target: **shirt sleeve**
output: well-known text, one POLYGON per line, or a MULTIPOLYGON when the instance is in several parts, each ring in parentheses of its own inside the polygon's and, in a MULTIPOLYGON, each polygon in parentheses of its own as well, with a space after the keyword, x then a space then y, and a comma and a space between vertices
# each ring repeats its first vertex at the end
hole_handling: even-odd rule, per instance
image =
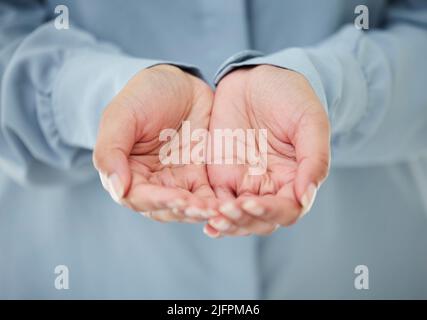
POLYGON ((386 22, 383 28, 362 31, 351 25, 344 26, 341 30, 324 41, 314 46, 301 48, 290 48, 268 55, 250 51, 237 54, 224 63, 218 72, 215 80, 217 84, 224 75, 238 67, 265 64, 272 65, 300 72, 307 78, 328 113, 332 129, 332 163, 336 166, 357 166, 378 165, 416 159, 427 155, 427 4, 425 0, 399 1, 388 9, 386 22))
POLYGON ((48 15, 45 8, 39 1, 19 0, 8 1, 0 0, 0 168, 19 183, 54 184, 72 183, 86 179, 94 173, 91 163, 91 150, 94 146, 100 117, 103 109, 133 75, 142 69, 162 63, 167 63, 177 65, 190 72, 201 76, 194 67, 180 63, 150 60, 128 56, 114 45, 100 41, 71 23, 69 29, 57 30, 53 21, 46 21, 48 15))

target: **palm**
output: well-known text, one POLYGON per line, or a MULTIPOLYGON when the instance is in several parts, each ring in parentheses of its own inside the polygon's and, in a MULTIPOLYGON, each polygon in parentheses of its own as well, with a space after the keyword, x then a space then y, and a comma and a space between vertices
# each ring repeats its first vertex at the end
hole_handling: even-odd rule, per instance
MULTIPOLYGON (((125 123, 125 127, 121 127, 122 147, 130 151, 126 153, 130 176, 128 190, 123 203, 138 211, 152 211, 170 208, 169 203, 179 200, 187 205, 198 208, 206 207, 206 200, 213 201, 214 195, 208 180, 205 164, 193 164, 189 162, 182 163, 182 158, 178 158, 178 162, 169 162, 161 161, 165 155, 162 151, 167 149, 182 156, 184 150, 187 146, 185 141, 178 138, 178 144, 171 144, 171 139, 159 139, 160 135, 164 130, 175 131, 175 138, 181 136, 183 122, 188 121, 191 125, 191 131, 198 129, 207 129, 210 115, 213 96, 211 90, 204 82, 173 67, 167 66, 157 68, 155 72, 144 71, 140 77, 134 77, 112 104, 115 110, 120 109, 117 115, 125 119, 113 119, 113 121, 125 123)), ((108 113, 105 117, 108 122, 108 113)))
MULTIPOLYGON (((261 129, 267 129, 267 154, 265 163, 263 164, 265 169, 263 174, 255 175, 251 174, 249 164, 241 165, 237 164, 237 157, 234 157, 234 165, 208 165, 208 172, 211 183, 219 198, 273 195, 278 195, 295 200, 294 183, 298 166, 295 147, 292 142, 292 131, 295 126, 295 112, 288 112, 284 110, 283 99, 280 95, 267 95, 265 91, 270 89, 261 85, 251 89, 251 95, 246 94, 249 84, 243 85, 244 81, 238 78, 245 76, 246 69, 240 74, 234 74, 235 79, 223 79, 225 86, 220 85, 216 93, 215 103, 210 123, 211 130, 221 128, 238 129, 236 128, 254 129, 257 137, 261 129), (267 96, 269 99, 259 99, 267 96)), ((259 144, 255 144, 256 154, 260 153, 259 144)))
POLYGON ((210 189, 205 165, 197 164, 162 163, 161 158, 165 155, 160 151, 166 147, 172 153, 177 154, 180 158, 186 151, 186 146, 180 138, 182 135, 182 122, 189 121, 192 129, 207 129, 210 114, 209 109, 197 102, 188 113, 183 112, 177 117, 164 122, 160 126, 156 126, 156 130, 150 132, 150 136, 146 137, 144 136, 136 142, 129 157, 129 163, 132 176, 131 190, 138 191, 138 186, 153 185, 176 189, 191 193, 198 196, 205 197, 210 196, 210 189), (162 129, 171 129, 175 130, 180 143, 175 147, 173 147, 170 140, 161 142, 158 138, 162 129))
POLYGON ((274 231, 278 225, 287 226, 295 222, 301 214, 307 212, 313 202, 318 185, 326 177, 329 163, 329 130, 327 117, 322 105, 306 79, 301 75, 295 72, 271 66, 259 66, 248 69, 237 69, 222 79, 217 89, 209 128, 214 137, 213 142, 217 143, 215 136, 216 129, 231 129, 238 138, 233 140, 238 144, 233 149, 232 164, 224 165, 229 158, 226 147, 221 146, 223 153, 213 152, 213 164, 208 165, 208 176, 216 195, 224 204, 219 208, 221 216, 211 219, 205 227, 205 232, 214 237, 224 234, 231 235, 268 234, 274 231), (251 132, 258 138, 254 140, 235 133, 238 128, 251 132), (246 158, 242 159, 242 143, 246 148, 246 158), (256 167, 261 170, 254 170, 254 160, 261 160, 256 167), (222 160, 217 158, 226 155, 222 160))

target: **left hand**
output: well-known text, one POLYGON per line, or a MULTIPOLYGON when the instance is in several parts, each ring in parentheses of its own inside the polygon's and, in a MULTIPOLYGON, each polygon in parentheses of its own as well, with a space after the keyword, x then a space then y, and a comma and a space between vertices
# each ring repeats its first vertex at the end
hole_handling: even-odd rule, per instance
POLYGON ((167 222, 175 221, 184 222, 196 222, 205 221, 216 213, 208 210, 216 201, 208 180, 205 164, 162 162, 168 153, 176 155, 179 161, 184 150, 191 147, 190 142, 180 138, 184 121, 191 121, 191 133, 198 129, 207 130, 214 95, 208 85, 198 78, 174 66, 161 64, 139 71, 126 85, 105 109, 101 119, 97 142, 93 156, 94 164, 98 171, 105 188, 117 202, 158 221, 167 222), (170 139, 159 139, 165 128, 172 134, 170 139))
MULTIPOLYGON (((310 209, 319 186, 328 174, 330 159, 330 129, 327 115, 321 103, 307 80, 299 73, 282 68, 266 65, 262 65, 251 68, 238 69, 221 80, 216 91, 209 129, 212 137, 215 129, 254 129, 258 141, 255 145, 256 151, 260 152, 259 129, 267 129, 267 155, 263 162, 265 172, 257 175, 251 175, 249 164, 237 164, 237 156, 235 151, 233 164, 224 164, 225 159, 223 154, 222 164, 208 164, 208 174, 210 183, 222 205, 219 209, 220 215, 209 220, 204 230, 209 236, 258 234, 263 235, 271 233, 279 226, 291 225, 310 209)), ((248 139, 237 142, 246 145, 246 152, 251 152, 248 139)))

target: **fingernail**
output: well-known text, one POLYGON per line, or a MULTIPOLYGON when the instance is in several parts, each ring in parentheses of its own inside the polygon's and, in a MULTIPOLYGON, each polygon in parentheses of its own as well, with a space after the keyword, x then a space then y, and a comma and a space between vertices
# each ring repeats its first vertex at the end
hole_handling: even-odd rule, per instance
POLYGON ((145 217, 150 218, 151 216, 151 212, 149 211, 145 211, 147 212, 138 212, 141 214, 145 217))
POLYGON ((122 196, 123 198, 124 189, 119 177, 117 174, 114 173, 107 177, 107 181, 108 189, 113 200, 120 204, 121 200, 122 196))
POLYGON ((301 199, 302 209, 302 213, 300 214, 300 218, 301 218, 310 211, 316 197, 317 192, 317 188, 315 184, 311 183, 308 187, 304 195, 303 195, 301 199))
POLYGON ((186 202, 184 200, 180 199, 176 199, 172 201, 168 203, 167 202, 167 207, 171 210, 173 214, 179 214, 184 207, 186 206, 186 202))
POLYGON ((185 215, 189 217, 199 217, 203 216, 202 210, 198 208, 194 207, 189 207, 185 209, 185 215))
POLYGON ((106 175, 101 172, 99 172, 99 175, 103 188, 108 191, 108 181, 106 175))
POLYGON ((252 199, 246 201, 242 204, 242 208, 251 214, 255 216, 259 216, 263 215, 265 211, 262 207, 258 205, 256 201, 252 199))
POLYGON ((206 209, 208 210, 204 210, 204 214, 207 216, 203 216, 207 218, 212 218, 218 216, 218 212, 216 210, 212 209, 206 209))
POLYGON ((184 200, 180 199, 175 199, 167 204, 167 207, 170 209, 174 209, 178 210, 184 208, 186 206, 186 202, 184 200))
POLYGON ((168 209, 160 209, 158 210, 152 211, 150 215, 151 218, 156 218, 161 220, 166 221, 167 217, 166 215, 170 212, 169 211, 168 209))
POLYGON ((235 207, 233 203, 230 202, 225 204, 220 207, 219 211, 228 217, 232 219, 237 219, 241 217, 241 211, 237 208, 235 207))
POLYGON ((218 218, 220 219, 211 219, 209 222, 210 225, 219 231, 223 232, 228 230, 229 229, 231 225, 230 222, 223 218, 218 218))
POLYGON ((210 233, 206 225, 205 225, 203 229, 204 234, 211 238, 217 238, 221 235, 220 234, 219 232, 214 233, 210 233))

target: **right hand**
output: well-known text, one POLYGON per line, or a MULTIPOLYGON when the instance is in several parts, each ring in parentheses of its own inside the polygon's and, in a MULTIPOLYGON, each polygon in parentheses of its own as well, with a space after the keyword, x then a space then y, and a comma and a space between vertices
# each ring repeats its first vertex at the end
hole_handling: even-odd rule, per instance
MULTIPOLYGON (((210 123, 210 131, 228 128, 232 130, 238 129, 253 130, 258 138, 251 145, 246 137, 236 139, 246 152, 241 159, 236 151, 232 155, 232 165, 208 164, 208 174, 210 183, 221 205, 219 209, 220 216, 210 219, 205 231, 209 236, 216 237, 222 235, 236 236, 253 234, 266 235, 275 231, 278 226, 288 226, 294 223, 311 208, 318 188, 328 174, 330 159, 330 134, 329 121, 325 110, 309 82, 301 73, 269 65, 261 65, 249 68, 240 68, 230 73, 222 79, 217 88, 210 123), (256 166, 249 166, 248 155, 261 155, 256 166), (254 174, 250 171, 254 168, 259 170, 254 174), (237 163, 244 158, 242 165, 237 163)), ((219 163, 223 163, 230 158, 224 153, 220 153, 219 163)))
MULTIPOLYGON (((145 69, 136 74, 113 100, 104 111, 93 156, 94 165, 99 172, 104 187, 111 195, 115 201, 156 220, 167 221, 200 222, 214 215, 214 211, 206 209, 214 206, 215 198, 207 177, 206 166, 202 164, 163 165, 158 154, 167 141, 159 141, 160 132, 167 128, 181 131, 182 121, 191 121, 191 130, 208 128, 213 98, 213 93, 209 86, 199 79, 172 65, 158 65, 151 68, 145 69)), ((181 138, 179 149, 183 148, 181 138)))

